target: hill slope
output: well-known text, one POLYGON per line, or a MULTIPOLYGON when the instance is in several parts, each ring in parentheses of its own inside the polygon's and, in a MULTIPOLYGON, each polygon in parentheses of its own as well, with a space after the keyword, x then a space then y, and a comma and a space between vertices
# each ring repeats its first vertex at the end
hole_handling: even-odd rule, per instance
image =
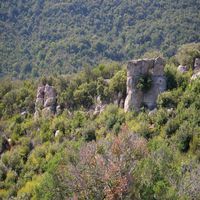
POLYGON ((107 1, 99 0, 50 0, 46 1, 42 0, 35 1, 17 0, 9 1, 0 2, 0 27, 1 31, 0 40, 0 72, 11 72, 15 74, 20 74, 27 75, 31 73, 35 76, 47 73, 66 73, 75 69, 80 68, 85 64, 93 65, 104 60, 108 60, 123 61, 138 56, 151 49, 157 49, 163 51, 167 57, 173 55, 179 45, 186 43, 200 41, 200 20, 199 22, 200 15, 199 11, 200 3, 198 0, 184 0, 180 1, 162 0, 140 0, 128 1, 112 0, 107 1))

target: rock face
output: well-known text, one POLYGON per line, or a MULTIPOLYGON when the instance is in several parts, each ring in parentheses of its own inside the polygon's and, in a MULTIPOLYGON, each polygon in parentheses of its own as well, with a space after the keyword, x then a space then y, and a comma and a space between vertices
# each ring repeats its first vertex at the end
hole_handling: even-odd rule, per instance
POLYGON ((158 95, 166 90, 166 79, 164 75, 164 62, 162 58, 159 57, 155 59, 147 59, 133 60, 129 62, 128 61, 127 70, 127 96, 125 101, 124 110, 127 111, 133 108, 138 112, 142 105, 143 105, 147 106, 150 110, 154 109, 156 106, 156 102, 158 95), (144 76, 148 76, 151 80, 151 84, 149 90, 145 91, 138 87, 139 80, 144 76))
POLYGON ((178 67, 178 71, 182 73, 184 73, 188 71, 189 70, 187 66, 185 66, 179 65, 178 67))
POLYGON ((200 77, 200 58, 196 58, 194 64, 194 69, 193 67, 194 71, 193 69, 193 74, 191 78, 191 80, 195 80, 200 77))
POLYGON ((195 73, 194 73, 191 78, 191 80, 195 80, 200 77, 200 71, 199 71, 195 73))
POLYGON ((194 71, 200 71, 200 58, 196 58, 194 64, 194 71))
POLYGON ((105 109, 106 105, 102 103, 104 102, 101 101, 101 97, 99 95, 96 100, 95 110, 94 111, 93 115, 98 115, 99 114, 105 109))
POLYGON ((45 86, 42 86, 38 87, 37 94, 37 96, 35 104, 35 118, 37 118, 41 116, 46 117, 48 117, 54 115, 56 111, 57 101, 57 96, 55 88, 53 86, 49 86, 47 83, 45 86))

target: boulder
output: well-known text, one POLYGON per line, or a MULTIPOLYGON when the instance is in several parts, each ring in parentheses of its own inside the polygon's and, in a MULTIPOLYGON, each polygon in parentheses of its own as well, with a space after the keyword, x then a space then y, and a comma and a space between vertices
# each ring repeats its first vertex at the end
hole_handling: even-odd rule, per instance
POLYGON ((179 65, 177 69, 179 72, 184 73, 185 73, 189 70, 187 66, 185 66, 179 65))
POLYGON ((58 137, 60 134, 60 130, 56 130, 55 135, 55 137, 58 137))
POLYGON ((148 116, 152 116, 156 114, 157 110, 156 108, 154 109, 150 111, 149 110, 148 116))
POLYGON ((35 103, 35 113, 34 115, 35 119, 39 118, 41 116, 45 117, 49 117, 55 114, 56 111, 57 95, 55 88, 53 86, 49 86, 47 83, 45 86, 38 87, 37 94, 36 102, 35 103))
POLYGON ((198 71, 198 72, 192 75, 191 80, 195 80, 200 77, 200 71, 198 71))
POLYGON ((61 106, 59 105, 57 105, 56 108, 56 115, 60 115, 62 112, 61 106))

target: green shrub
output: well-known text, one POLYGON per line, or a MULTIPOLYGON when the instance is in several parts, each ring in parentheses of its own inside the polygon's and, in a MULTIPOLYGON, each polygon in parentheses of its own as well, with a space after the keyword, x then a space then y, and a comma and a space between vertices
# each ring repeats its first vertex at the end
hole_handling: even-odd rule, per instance
POLYGON ((180 47, 177 52, 176 57, 178 61, 181 65, 185 65, 192 68, 194 63, 194 59, 198 57, 200 57, 200 44, 198 43, 188 43, 190 44, 185 44, 180 47))
POLYGON ((124 97, 126 94, 126 78, 127 80, 126 74, 126 70, 121 70, 117 72, 111 79, 109 83, 109 87, 110 95, 114 94, 118 94, 120 92, 124 97))
POLYGON ((7 172, 6 178, 5 182, 11 184, 15 184, 17 180, 18 177, 15 171, 11 171, 11 170, 7 172))
POLYGON ((106 130, 113 130, 116 134, 119 130, 119 126, 121 126, 125 121, 125 114, 123 110, 119 108, 115 105, 110 105, 106 107, 105 111, 104 111, 98 116, 97 120, 96 120, 99 127, 106 128, 106 130))
POLYGON ((176 108, 178 103, 178 99, 177 95, 174 95, 174 92, 165 92, 161 94, 160 94, 157 100, 157 103, 159 107, 164 108, 176 108))
POLYGON ((84 137, 86 142, 89 142, 93 140, 96 140, 96 133, 95 135, 96 126, 92 123, 94 122, 89 121, 87 122, 86 123, 86 124, 83 128, 82 133, 84 137))
POLYGON ((192 138, 193 137, 189 134, 185 133, 181 134, 178 136, 179 143, 178 146, 180 151, 183 152, 187 152, 189 150, 190 146, 190 142, 192 138))
POLYGON ((96 82, 91 82, 89 83, 84 83, 79 86, 74 92, 73 94, 74 98, 75 101, 78 107, 82 106, 86 108, 89 108, 94 102, 94 98, 96 95, 97 94, 96 89, 96 82))
POLYGON ((153 118, 153 120, 156 124, 158 126, 162 126, 166 124, 168 120, 169 116, 169 115, 165 109, 162 109, 158 110, 158 111, 153 118))
POLYGON ((147 92, 152 86, 152 78, 150 74, 144 74, 146 75, 142 75, 139 79, 136 85, 136 88, 144 92, 147 92))
POLYGON ((200 128, 196 130, 199 131, 195 133, 197 134, 193 135, 191 143, 191 148, 194 153, 196 153, 197 156, 199 153, 199 159, 200 157, 200 128))
POLYGON ((167 65, 165 68, 165 73, 167 86, 167 90, 171 90, 178 87, 176 86, 178 85, 176 80, 176 76, 177 70, 175 66, 171 66, 167 65))
POLYGON ((176 131, 179 127, 179 123, 176 119, 172 119, 168 121, 164 129, 164 131, 167 137, 170 137, 173 133, 174 135, 176 131))

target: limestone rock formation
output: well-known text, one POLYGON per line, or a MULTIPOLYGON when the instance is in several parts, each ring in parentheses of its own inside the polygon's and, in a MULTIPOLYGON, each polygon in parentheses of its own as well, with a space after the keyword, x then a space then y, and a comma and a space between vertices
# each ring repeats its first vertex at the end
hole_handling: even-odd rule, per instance
POLYGON ((46 117, 48 117, 55 114, 56 110, 57 102, 57 96, 55 88, 53 86, 49 86, 47 83, 45 86, 42 86, 38 87, 37 94, 37 96, 35 104, 35 118, 37 118, 41 116, 46 117))
POLYGON ((191 78, 191 80, 194 80, 200 77, 200 58, 196 58, 194 64, 194 72, 191 78))
POLYGON ((133 60, 129 62, 128 61, 127 70, 127 96, 125 101, 124 110, 127 111, 133 108, 135 109, 133 110, 139 111, 140 107, 143 105, 147 106, 150 110, 154 109, 156 106, 156 102, 158 95, 166 90, 166 79, 164 75, 164 62, 162 58, 159 57, 155 59, 145 59, 133 60))
POLYGON ((194 64, 194 71, 200 71, 200 58, 196 58, 194 64))
POLYGON ((93 115, 98 115, 99 114, 105 109, 106 105, 104 104, 103 103, 100 96, 98 96, 96 100, 95 111, 94 109, 93 115))
POLYGON ((178 67, 178 71, 182 73, 184 73, 188 71, 189 70, 187 66, 185 66, 179 65, 178 67))
POLYGON ((191 78, 191 80, 195 80, 200 77, 200 71, 199 71, 195 73, 194 73, 191 78))

